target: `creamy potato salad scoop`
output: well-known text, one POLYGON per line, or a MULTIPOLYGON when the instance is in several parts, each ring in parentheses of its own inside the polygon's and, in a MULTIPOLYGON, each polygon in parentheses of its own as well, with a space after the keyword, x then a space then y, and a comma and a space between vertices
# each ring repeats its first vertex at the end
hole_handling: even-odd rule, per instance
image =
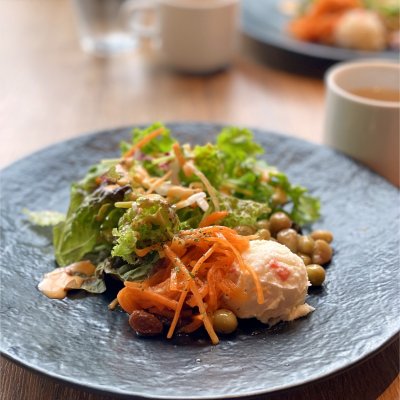
POLYGON ((277 242, 264 240, 254 240, 249 242, 249 249, 242 254, 244 262, 251 266, 258 276, 262 286, 264 295, 264 301, 261 305, 257 301, 256 292, 253 279, 247 271, 240 271, 236 265, 238 274, 237 285, 246 292, 248 297, 245 301, 240 302, 235 299, 226 299, 226 306, 230 309, 240 318, 256 318, 262 322, 271 325, 275 324, 280 321, 289 321, 304 316, 315 309, 305 303, 307 289, 309 285, 306 268, 302 259, 291 251, 285 246, 277 242))

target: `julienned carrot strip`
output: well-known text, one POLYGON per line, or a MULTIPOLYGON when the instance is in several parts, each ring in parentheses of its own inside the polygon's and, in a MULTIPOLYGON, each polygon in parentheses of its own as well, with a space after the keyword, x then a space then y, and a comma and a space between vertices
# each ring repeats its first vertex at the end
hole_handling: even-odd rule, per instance
MULTIPOLYGON (((204 299, 209 293, 209 286, 208 284, 204 284, 199 290, 199 293, 202 299, 204 299)), ((196 304, 196 300, 192 295, 192 297, 186 300, 186 304, 193 308, 194 307, 196 307, 197 303, 196 304)))
POLYGON ((136 151, 137 150, 141 148, 152 140, 156 137, 163 133, 166 129, 164 127, 160 127, 147 135, 138 142, 131 147, 128 151, 123 154, 123 158, 125 158, 132 157, 136 151))
MULTIPOLYGON (((214 237, 210 236, 209 237, 205 237, 200 240, 202 240, 206 242, 213 243, 218 243, 226 248, 230 249, 231 247, 226 244, 227 243, 231 244, 231 241, 226 238, 222 239, 218 237, 212 236, 214 237)), ((196 245, 200 239, 195 237, 193 239, 191 238, 186 240, 187 244, 190 245, 196 245)), ((241 248, 238 246, 242 252, 248 248, 248 242, 246 246, 247 247, 241 247, 241 248)), ((233 244, 232 247, 234 247, 233 244)))
POLYGON ((118 292, 117 297, 118 302, 122 309, 126 311, 127 313, 131 314, 134 310, 138 308, 134 297, 130 295, 130 293, 127 288, 123 288, 118 292))
POLYGON ((171 272, 171 268, 172 267, 168 266, 167 267, 161 268, 147 279, 146 280, 142 282, 142 285, 147 288, 159 284, 159 283, 168 281, 168 279, 170 279, 171 272))
POLYGON ((189 282, 189 287, 191 290, 198 303, 198 307, 200 312, 203 317, 203 322, 206 329, 210 337, 213 344, 217 344, 219 343, 219 339, 215 332, 212 324, 208 316, 207 311, 201 297, 193 280, 189 282))
POLYGON ((181 292, 176 310, 174 316, 167 334, 167 338, 171 338, 175 330, 177 323, 179 319, 182 308, 188 292, 186 288, 185 290, 181 292))
POLYGON ((229 213, 228 211, 216 211, 203 218, 199 224, 199 228, 201 228, 218 223, 219 222, 226 217, 229 213))
POLYGON ((181 148, 178 142, 175 142, 172 147, 173 151, 178 162, 181 168, 185 165, 186 161, 182 153, 181 148))
POLYGON ((215 332, 211 322, 207 314, 206 308, 200 295, 196 284, 193 278, 190 273, 180 259, 171 250, 168 245, 164 245, 165 255, 170 259, 172 263, 176 265, 184 271, 188 278, 189 282, 188 281, 189 288, 192 292, 197 302, 197 305, 199 309, 200 313, 203 317, 203 322, 206 329, 210 337, 213 344, 219 344, 219 339, 215 332))
MULTIPOLYGON (((241 268, 247 270, 251 275, 255 284, 257 292, 257 300, 258 304, 260 304, 264 303, 264 296, 263 291, 259 278, 255 272, 254 269, 247 265, 243 260, 240 253, 238 251, 231 243, 224 238, 228 247, 230 247, 234 253, 241 268)), ((222 236, 223 238, 223 235, 219 235, 217 236, 222 236)))
POLYGON ((180 329, 180 332, 187 333, 191 333, 195 331, 203 325, 203 321, 200 315, 194 315, 192 318, 192 322, 191 322, 180 329))
POLYGON ((173 300, 154 292, 150 290, 142 290, 135 286, 131 285, 131 282, 126 281, 125 284, 126 288, 134 294, 134 297, 138 300, 142 299, 152 301, 157 304, 162 305, 172 310, 176 310, 178 304, 176 300, 173 300))
POLYGON ((150 252, 160 247, 157 243, 156 245, 149 246, 145 248, 141 249, 136 249, 135 252, 139 257, 143 257, 149 253, 150 252))
POLYGON ((210 248, 209 248, 205 254, 199 258, 192 270, 192 275, 196 275, 199 270, 204 262, 208 259, 215 250, 217 246, 215 244, 210 248))
POLYGON ((227 227, 218 225, 213 225, 215 226, 206 226, 198 229, 194 229, 184 230, 180 231, 179 234, 180 237, 187 236, 202 236, 206 234, 212 234, 217 232, 224 233, 229 233, 234 234, 238 236, 235 230, 232 229, 227 227))
POLYGON ((218 297, 216 291, 215 270, 215 268, 211 268, 208 272, 207 274, 208 290, 208 306, 210 310, 215 311, 217 307, 217 303, 218 297))

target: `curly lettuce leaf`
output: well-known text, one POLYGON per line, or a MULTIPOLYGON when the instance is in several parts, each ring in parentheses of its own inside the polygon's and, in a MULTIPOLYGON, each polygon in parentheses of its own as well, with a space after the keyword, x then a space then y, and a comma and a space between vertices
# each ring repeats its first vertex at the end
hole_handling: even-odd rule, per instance
POLYGON ((119 256, 129 263, 133 263, 135 258, 135 250, 139 249, 170 240, 179 229, 179 220, 176 214, 165 199, 158 195, 141 196, 137 199, 119 221, 118 228, 113 229, 113 234, 117 241, 112 250, 112 256, 119 256))
POLYGON ((87 254, 103 250, 110 247, 111 243, 109 242, 111 229, 116 226, 124 210, 116 210, 111 206, 117 201, 123 200, 125 194, 129 189, 129 187, 112 187, 103 185, 99 187, 93 192, 89 194, 78 184, 74 184, 71 189, 71 196, 69 209, 65 221, 60 223, 53 228, 53 242, 55 249, 56 260, 61 267, 80 260, 87 254))
POLYGON ((136 281, 143 280, 149 277, 156 266, 157 266, 160 259, 158 252, 152 252, 143 257, 132 256, 132 263, 128 263, 120 257, 108 257, 96 267, 96 276, 102 276, 105 274, 112 276, 117 279, 123 281, 136 281))
MULTIPOLYGON (((254 142, 253 135, 249 130, 232 127, 228 127, 223 129, 217 138, 215 145, 196 146, 193 152, 196 166, 202 171, 217 190, 230 192, 236 198, 254 201, 267 205, 270 209, 270 213, 283 209, 283 205, 274 203, 274 195, 277 189, 282 190, 289 201, 285 206, 285 211, 289 213, 294 222, 301 224, 306 224, 314 221, 319 218, 320 205, 318 200, 308 194, 305 188, 290 183, 288 177, 283 173, 278 171, 256 157, 264 152, 258 144, 254 142), (270 178, 265 179, 266 170, 270 178)), ((190 178, 185 180, 190 183, 190 178)))
POLYGON ((164 128, 164 131, 158 136, 145 145, 141 148, 141 152, 147 155, 153 155, 170 152, 175 141, 171 136, 169 129, 165 127, 162 123, 158 122, 144 129, 135 128, 133 131, 133 144, 137 143, 149 134, 159 128, 164 128))
POLYGON ((287 176, 283 173, 278 171, 270 172, 270 181, 272 185, 282 188, 290 200, 286 205, 274 207, 274 212, 281 209, 287 212, 293 221, 301 225, 309 224, 320 218, 320 203, 318 199, 309 195, 307 189, 301 186, 291 184, 287 176))
POLYGON ((270 214, 270 207, 265 203, 261 203, 250 200, 239 199, 232 196, 222 195, 218 196, 221 210, 225 210, 229 212, 228 216, 222 220, 221 224, 228 227, 234 228, 241 225, 254 226, 256 225, 257 220, 265 218, 270 214))
MULTIPOLYGON (((223 178, 223 174, 221 174, 222 162, 221 156, 220 152, 216 146, 209 143, 203 146, 195 146, 193 151, 194 157, 194 161, 196 165, 199 169, 207 178, 214 187, 218 188, 221 183, 223 178)), ((183 174, 182 178, 188 180, 183 174)))
POLYGON ((252 158, 264 152, 261 146, 254 142, 252 132, 248 130, 235 127, 228 127, 223 129, 217 138, 216 145, 222 154, 222 158, 225 163, 224 167, 226 172, 230 174, 234 171, 235 167, 240 163, 250 158, 252 158))

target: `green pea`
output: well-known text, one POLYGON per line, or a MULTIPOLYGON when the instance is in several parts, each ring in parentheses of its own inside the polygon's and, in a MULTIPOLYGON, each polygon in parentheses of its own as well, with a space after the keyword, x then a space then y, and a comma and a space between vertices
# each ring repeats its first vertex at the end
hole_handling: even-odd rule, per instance
POLYGON ((242 226, 237 226, 235 229, 238 234, 243 236, 247 236, 251 235, 255 233, 255 229, 253 227, 245 225, 240 225, 242 226))
POLYGON ((306 266, 306 267, 308 278, 312 286, 321 286, 325 279, 325 271, 323 267, 317 264, 311 264, 306 266))
POLYGON ((299 235, 298 240, 298 251, 304 254, 311 255, 313 251, 314 247, 314 239, 310 236, 303 236, 299 235))
POLYGON ((333 235, 330 231, 326 230, 316 230, 311 233, 311 237, 315 240, 323 240, 327 242, 327 243, 331 243, 333 240, 333 235))
POLYGON ((277 212, 273 214, 272 214, 269 221, 270 223, 270 230, 272 234, 275 234, 281 230, 290 228, 292 224, 292 222, 288 216, 283 212, 277 212))
POLYGON ((213 326, 216 332, 223 334, 228 334, 233 332, 237 329, 238 323, 236 315, 232 311, 225 309, 218 309, 213 315, 213 326))

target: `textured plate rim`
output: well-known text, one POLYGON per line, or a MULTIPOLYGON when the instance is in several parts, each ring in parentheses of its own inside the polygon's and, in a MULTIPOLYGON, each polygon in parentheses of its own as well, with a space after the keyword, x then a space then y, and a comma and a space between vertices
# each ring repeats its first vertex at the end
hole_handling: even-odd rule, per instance
MULTIPOLYGON (((328 379, 353 368, 371 358, 388 346, 397 339, 400 332, 400 327, 384 337, 375 348, 346 364, 338 367, 329 372, 317 376, 311 379, 304 379, 298 382, 271 388, 241 394, 219 395, 210 397, 194 396, 172 396, 154 395, 129 391, 124 391, 114 387, 107 387, 96 384, 88 383, 83 383, 69 377, 54 373, 38 366, 32 364, 15 355, 10 353, 2 348, 0 348, 0 354, 18 365, 36 373, 67 384, 80 389, 94 392, 105 395, 116 395, 122 398, 155 399, 162 400, 173 400, 240 399, 249 399, 264 395, 280 393, 303 387, 309 384, 319 382, 328 379)), ((150 125, 150 123, 139 123, 120 127, 108 128, 84 133, 69 139, 56 142, 29 154, 15 161, 1 169, 0 173, 14 167, 15 165, 39 154, 47 152, 51 148, 62 146, 67 143, 82 139, 83 140, 103 134, 111 135, 116 132, 128 132, 136 127, 142 127, 150 125)), ((319 148, 326 148, 326 146, 300 138, 294 137, 289 134, 256 127, 245 126, 247 129, 269 135, 288 138, 294 141, 305 142, 313 145, 319 148)), ((229 126, 233 124, 221 122, 187 121, 166 121, 165 126, 189 125, 200 126, 219 129, 224 126, 229 126)))
POLYGON ((55 374, 39 367, 33 366, 28 363, 23 361, 18 357, 12 356, 8 353, 0 349, 0 354, 17 365, 30 371, 54 380, 54 381, 64 383, 78 389, 94 392, 98 394, 117 396, 122 399, 128 398, 166 400, 203 400, 244 399, 251 399, 265 395, 285 393, 295 389, 299 389, 308 385, 324 381, 339 375, 352 369, 362 364, 375 356, 395 342, 399 340, 399 330, 389 338, 381 343, 379 347, 344 367, 340 367, 326 374, 320 376, 314 379, 304 380, 296 384, 283 386, 275 388, 254 392, 250 392, 246 394, 230 395, 222 395, 210 397, 186 396, 176 396, 172 397, 168 396, 152 395, 122 391, 114 388, 106 388, 99 385, 88 384, 88 385, 79 382, 79 381, 55 374))

